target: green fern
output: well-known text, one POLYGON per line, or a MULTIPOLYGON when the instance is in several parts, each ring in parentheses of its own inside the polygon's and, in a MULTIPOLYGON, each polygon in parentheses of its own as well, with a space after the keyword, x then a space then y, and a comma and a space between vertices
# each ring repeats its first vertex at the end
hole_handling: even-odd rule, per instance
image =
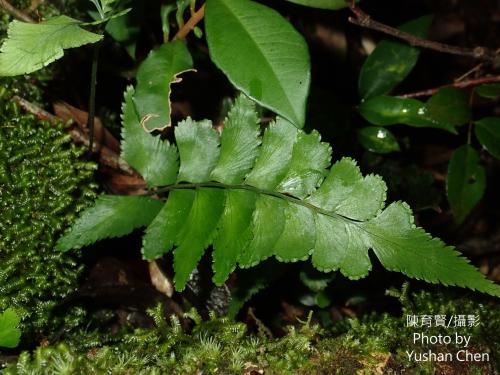
POLYGON ((237 265, 243 268, 254 266, 272 255, 281 261, 288 262, 310 259, 316 268, 326 272, 337 270, 351 279, 358 279, 367 275, 371 269, 369 254, 370 247, 385 268, 433 283, 466 287, 500 297, 500 287, 489 281, 454 250, 415 226, 410 208, 403 202, 392 203, 385 209, 386 185, 377 175, 362 176, 355 162, 348 158, 341 159, 330 168, 331 150, 329 145, 320 141, 320 136, 315 130, 309 135, 280 118, 266 129, 262 138, 254 105, 247 99, 240 96, 230 111, 221 134, 208 121, 196 122, 188 118, 175 128, 176 147, 143 131, 132 100, 134 90, 128 89, 125 96, 123 124, 123 158, 142 173, 155 195, 169 194, 166 202, 161 209, 148 198, 141 202, 135 197, 133 209, 123 204, 123 197, 109 197, 98 199, 95 207, 87 211, 58 243, 59 251, 90 244, 99 239, 124 234, 135 228, 146 225, 142 251, 145 259, 155 259, 173 249, 176 289, 182 290, 207 247, 213 245, 214 280, 218 285, 224 282, 237 265), (161 170, 164 177, 169 176, 167 186, 159 186, 156 171, 161 170), (178 148, 180 164, 173 157, 178 148), (133 158, 129 152, 133 146, 135 150, 133 158), (139 221, 140 204, 144 207, 139 221))

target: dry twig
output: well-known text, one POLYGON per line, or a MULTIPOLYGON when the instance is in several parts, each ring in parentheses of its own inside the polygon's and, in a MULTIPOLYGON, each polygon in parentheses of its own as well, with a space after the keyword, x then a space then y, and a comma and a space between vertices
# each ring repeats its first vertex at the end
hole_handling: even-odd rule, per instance
POLYGON ((349 7, 355 16, 356 17, 349 17, 349 21, 354 24, 362 27, 378 31, 391 36, 402 40, 413 46, 434 50, 439 52, 457 55, 476 59, 493 63, 495 66, 500 64, 500 57, 497 52, 484 47, 478 47, 472 48, 460 47, 423 39, 406 32, 397 29, 374 20, 360 8, 356 4, 355 0, 349 0, 349 7))
POLYGON ((32 23, 36 23, 36 21, 28 15, 13 6, 9 1, 5 0, 0 0, 0 7, 2 8, 9 14, 18 20, 25 22, 32 23))
POLYGON ((399 95, 397 96, 404 98, 415 98, 420 97, 431 96, 435 94, 440 90, 447 87, 460 88, 474 87, 479 85, 500 82, 500 76, 492 76, 490 77, 483 77, 475 79, 459 81, 455 81, 454 83, 449 84, 438 87, 407 94, 399 95))

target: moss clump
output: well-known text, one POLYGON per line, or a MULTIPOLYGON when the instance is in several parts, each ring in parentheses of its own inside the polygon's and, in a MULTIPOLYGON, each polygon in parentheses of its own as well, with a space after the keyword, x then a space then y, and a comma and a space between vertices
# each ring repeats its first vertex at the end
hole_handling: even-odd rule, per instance
POLYGON ((59 300, 74 291, 81 268, 73 255, 58 253, 53 248, 58 236, 94 196, 94 187, 90 182, 95 168, 94 164, 78 160, 82 150, 71 144, 69 136, 64 132, 62 125, 56 126, 38 121, 32 115, 22 114, 10 100, 4 88, 0 93, 0 209, 1 215, 0 230, 0 312, 9 307, 14 308, 22 319, 22 328, 26 334, 33 329, 39 332, 51 322, 52 327, 55 322, 50 316, 52 310, 59 300))
MULTIPOLYGON (((404 328, 406 321, 404 317, 394 317, 384 314, 343 322, 333 330, 325 330, 306 322, 295 328, 291 327, 286 335, 278 340, 249 334, 245 325, 212 315, 208 321, 203 321, 195 311, 188 314, 195 324, 190 334, 184 331, 176 317, 172 317, 169 322, 165 321, 160 306, 151 311, 156 327, 152 329, 142 329, 116 336, 97 331, 87 332, 78 331, 67 337, 65 343, 51 348, 38 348, 33 355, 24 352, 16 363, 6 369, 4 373, 9 375, 74 373, 81 374, 229 374, 259 373, 272 374, 372 374, 376 373, 393 374, 495 374, 498 369, 498 359, 492 354, 497 352, 500 339, 497 327, 500 322, 497 305, 467 302, 460 298, 452 298, 439 293, 423 293, 413 294, 412 303, 408 297, 403 298, 403 309, 405 313, 418 314, 430 313, 461 314, 472 310, 482 318, 482 324, 459 333, 473 335, 471 350, 476 351, 480 350, 492 353, 490 363, 417 363, 408 361, 403 350, 417 348, 411 341, 411 333, 404 328)), ((428 334, 437 334, 441 331, 430 329, 428 334)), ((447 347, 441 351, 453 351, 457 348, 447 347)))

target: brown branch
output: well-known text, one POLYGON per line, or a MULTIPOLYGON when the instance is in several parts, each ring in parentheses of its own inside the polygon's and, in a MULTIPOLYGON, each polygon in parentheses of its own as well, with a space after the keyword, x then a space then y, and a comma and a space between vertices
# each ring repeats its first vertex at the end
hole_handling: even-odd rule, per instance
POLYGON ((374 20, 360 8, 356 4, 354 0, 349 0, 349 7, 356 17, 349 17, 349 22, 362 27, 378 31, 391 36, 402 40, 413 46, 434 50, 439 52, 474 58, 479 60, 491 62, 495 64, 500 63, 500 56, 494 51, 484 47, 467 48, 450 45, 420 38, 408 33, 384 24, 374 20))
POLYGON ((9 14, 18 20, 29 23, 36 23, 36 21, 28 15, 16 8, 6 0, 0 0, 0 7, 2 8, 9 14))
POLYGON ((434 88, 424 90, 416 92, 401 95, 397 95, 402 98, 415 98, 420 97, 431 96, 435 94, 440 90, 447 87, 460 88, 474 87, 479 85, 500 82, 500 76, 492 76, 490 77, 485 77, 474 79, 469 80, 457 81, 453 83, 434 88))
MULTIPOLYGON (((136 175, 132 168, 120 159, 119 155, 104 145, 94 142, 96 147, 94 147, 95 152, 98 153, 99 161, 104 165, 129 175, 136 175)), ((64 120, 38 107, 32 103, 18 96, 13 96, 13 101, 17 103, 24 110, 34 115, 40 120, 46 120, 53 124, 64 122, 64 120)), ((77 127, 73 126, 67 130, 75 143, 82 144, 88 147, 89 143, 89 140, 86 134, 77 127)))
POLYGON ((180 39, 184 39, 188 35, 190 31, 194 29, 199 22, 204 18, 205 12, 205 4, 203 4, 198 11, 194 12, 191 16, 189 20, 181 27, 175 35, 173 39, 173 40, 180 39))

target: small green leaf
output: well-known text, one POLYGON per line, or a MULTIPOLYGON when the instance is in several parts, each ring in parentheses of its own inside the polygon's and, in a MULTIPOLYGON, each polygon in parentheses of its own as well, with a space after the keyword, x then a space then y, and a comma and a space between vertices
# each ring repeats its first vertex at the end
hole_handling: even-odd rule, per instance
POLYGON ((396 138, 390 131, 382 127, 365 127, 357 131, 358 139, 362 146, 369 151, 381 154, 384 154, 400 150, 400 148, 396 138))
POLYGON ((347 7, 347 2, 344 0, 285 0, 287 1, 309 7, 323 9, 332 10, 336 10, 341 9, 347 7))
POLYGON ((136 91, 133 99, 142 125, 148 131, 161 130, 171 125, 170 113, 171 107, 170 101, 171 85, 181 80, 178 76, 183 73, 192 69, 193 63, 192 58, 186 46, 181 40, 176 41, 164 44, 160 47, 150 52, 148 56, 140 66, 136 76, 137 82, 136 91))
POLYGON ((181 291, 183 290, 193 270, 194 270, 202 256, 205 249, 212 241, 218 221, 223 211, 225 197, 224 190, 218 189, 202 188, 204 189, 196 189, 194 201, 189 214, 182 228, 176 238, 176 243, 177 247, 174 251, 174 268, 175 272, 174 281, 176 290, 181 291))
POLYGON ((487 117, 475 122, 475 132, 476 136, 483 147, 492 155, 496 158, 500 159, 500 117, 487 117))
MULTIPOLYGON (((364 100, 375 96, 387 94, 399 83, 407 77, 416 64, 420 53, 420 49, 409 45, 405 43, 392 40, 382 40, 368 57, 361 70, 359 77, 359 91, 360 95, 364 100)), ((424 16, 406 23, 400 27, 400 30, 407 32, 421 38, 425 38, 428 30, 432 21, 432 16, 424 16)))
POLYGON ((0 76, 12 76, 30 73, 40 69, 58 59, 64 55, 64 49, 73 48, 92 43, 96 43, 102 39, 102 35, 92 33, 81 28, 79 21, 66 16, 59 16, 40 23, 26 23, 15 20, 9 24, 8 33, 8 37, 0 49, 0 76))
POLYGON ((418 127, 431 127, 446 130, 454 134, 457 133, 455 128, 448 123, 441 123, 429 116, 428 109, 425 104, 415 99, 403 98, 388 96, 376 96, 361 103, 359 109, 360 114, 369 122, 375 125, 382 126, 386 126, 398 124, 403 124, 418 127))
POLYGON ((479 95, 486 98, 494 99, 500 97, 500 83, 491 83, 493 84, 488 84, 482 85, 475 87, 474 91, 479 95))
POLYGON ((17 347, 20 341, 21 333, 20 329, 18 327, 20 320, 14 309, 8 307, 4 312, 0 314, 0 347, 9 348, 13 348, 17 347))
POLYGON ((221 137, 221 146, 220 157, 216 166, 211 175, 211 179, 228 184, 232 184, 241 183, 246 175, 252 167, 258 154, 258 147, 261 143, 260 134, 260 129, 255 111, 253 102, 241 95, 236 101, 224 123, 224 130, 221 137), (238 154, 238 158, 233 157, 238 154))
POLYGON ((334 273, 326 273, 320 272, 315 269, 311 267, 307 267, 307 268, 300 272, 299 275, 300 279, 305 286, 309 289, 314 292, 318 292, 322 291, 327 288, 327 287, 331 282, 334 278, 334 273))
POLYGON ((428 117, 440 124, 446 124, 453 127, 465 124, 471 119, 471 112, 468 101, 468 97, 465 91, 454 88, 448 87, 440 90, 428 100, 426 104, 428 117))
POLYGON ((122 138, 121 157, 131 166, 140 173, 150 187, 172 184, 176 181, 179 165, 177 148, 166 141, 161 140, 159 136, 154 136, 146 132, 141 125, 132 98, 134 91, 132 87, 128 87, 125 93, 125 98, 122 110, 122 138))
POLYGON ((446 182, 447 194, 448 199, 457 223, 461 223, 480 200, 484 194, 486 183, 485 169, 479 163, 479 156, 476 150, 468 145, 464 145, 454 151, 450 160, 446 182))
POLYGON ((151 223, 147 228, 144 234, 142 252, 144 259, 149 260, 157 259, 172 249, 174 245, 174 240, 187 219, 193 203, 195 195, 193 191, 187 190, 177 190, 170 193, 167 201, 161 210, 151 223))
POLYGON ((220 149, 219 146, 219 135, 216 130, 212 127, 211 122, 207 120, 199 122, 194 122, 190 117, 180 123, 175 129, 175 135, 180 155, 181 165, 177 181, 202 182, 207 180, 215 166, 219 158, 220 149))
POLYGON ((122 236, 132 232, 134 229, 149 225, 163 206, 163 202, 148 197, 138 196, 127 196, 101 195, 97 200, 93 206, 85 210, 75 222, 69 231, 57 241, 56 249, 60 251, 66 251, 70 249, 83 247, 102 239, 122 236))
POLYGON ((265 107, 274 111, 294 124, 298 128, 303 127, 305 121, 306 105, 310 82, 310 64, 307 46, 301 35, 275 10, 250 0, 207 0, 205 23, 207 40, 211 58, 236 87, 265 107))
POLYGON ((111 19, 106 25, 105 30, 113 39, 123 46, 132 59, 135 59, 136 55, 136 50, 137 40, 140 30, 138 15, 139 12, 134 8, 132 11, 120 17, 111 19))

